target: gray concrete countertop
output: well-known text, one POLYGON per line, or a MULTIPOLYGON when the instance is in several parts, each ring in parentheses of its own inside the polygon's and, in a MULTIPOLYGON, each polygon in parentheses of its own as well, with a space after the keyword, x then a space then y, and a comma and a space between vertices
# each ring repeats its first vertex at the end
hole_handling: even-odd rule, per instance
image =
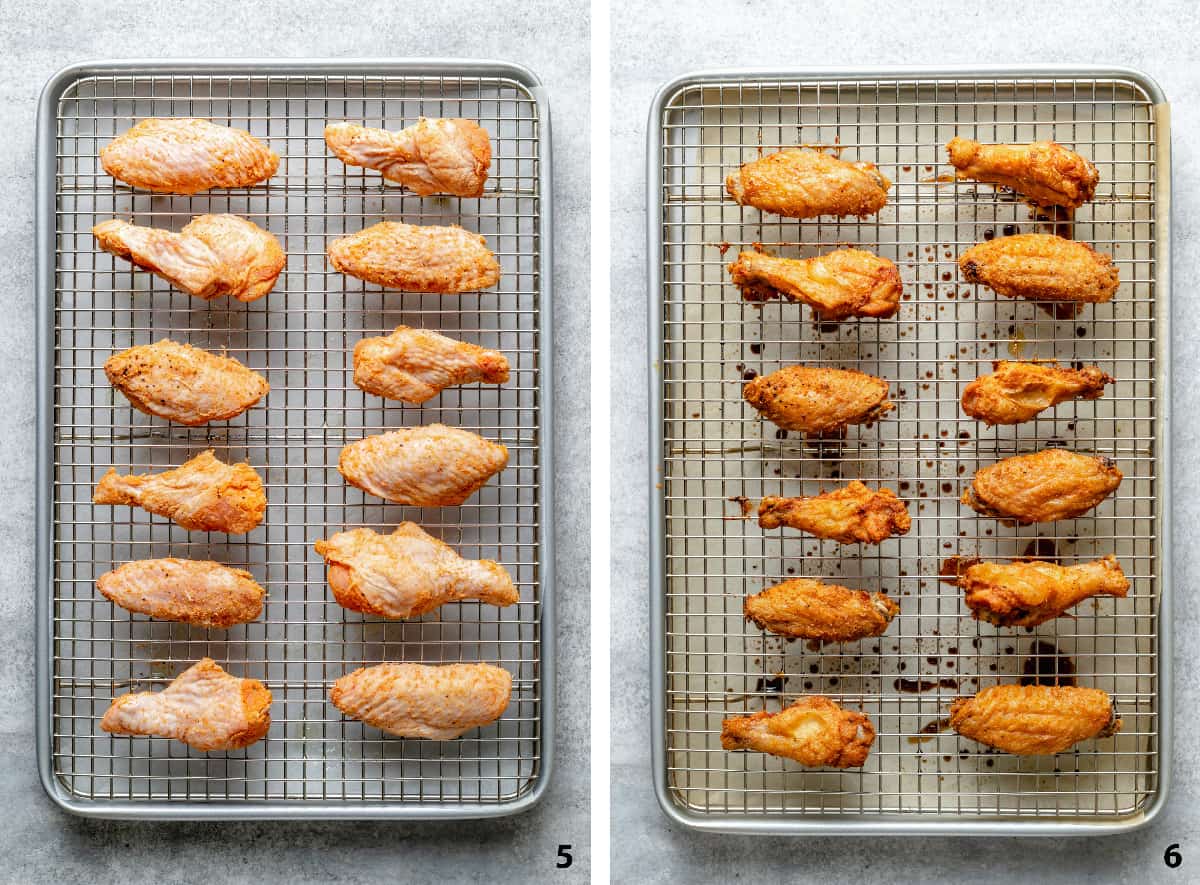
POLYGON ((0 440, 6 496, 0 523, 7 542, 0 558, 0 770, 0 802, 8 822, 0 829, 0 882, 282 882, 585 881, 588 853, 587 441, 589 421, 572 404, 587 401, 588 39, 586 4, 567 14, 552 0, 505 6, 485 2, 369 4, 328 0, 306 3, 49 2, 10 0, 0 16, 0 124, 6 148, 0 155, 0 251, 5 277, 0 309, 11 320, 0 325, 0 351, 6 355, 0 397, 7 405, 7 431, 0 440), (556 431, 559 711, 555 771, 544 803, 525 815, 499 820, 420 825, 356 823, 139 824, 84 820, 62 813, 46 798, 37 779, 33 736, 34 338, 33 297, 34 203, 34 130, 36 99, 45 81, 59 68, 81 60, 133 56, 485 57, 518 62, 538 73, 549 91, 553 120, 556 312, 553 334, 560 419, 556 431), (554 869, 558 843, 574 843, 576 863, 568 872, 554 869))
POLYGON ((613 9, 612 167, 613 173, 612 484, 613 773, 613 874, 616 881, 661 882, 691 881, 954 882, 1196 881, 1200 862, 1200 787, 1193 762, 1200 747, 1193 726, 1197 711, 1200 606, 1188 581, 1200 568, 1196 530, 1200 492, 1199 393, 1188 377, 1200 367, 1200 352, 1189 311, 1200 262, 1195 247, 1199 202, 1195 145, 1200 135, 1200 67, 1195 38, 1200 22, 1195 3, 1023 2, 968 4, 848 0, 796 2, 679 2, 657 6, 620 0, 613 9), (1060 62, 1124 65, 1144 70, 1159 82, 1173 106, 1174 238, 1174 420, 1176 715, 1174 781, 1168 805, 1153 825, 1127 836, 1018 841, 1014 839, 878 838, 864 841, 833 838, 782 839, 697 834, 669 824, 654 800, 649 759, 648 566, 645 491, 647 479, 646 424, 645 154, 647 117, 652 96, 662 83, 685 72, 716 67, 918 64, 923 65, 1060 62), (1177 871, 1165 868, 1162 857, 1169 843, 1180 843, 1185 863, 1177 871))

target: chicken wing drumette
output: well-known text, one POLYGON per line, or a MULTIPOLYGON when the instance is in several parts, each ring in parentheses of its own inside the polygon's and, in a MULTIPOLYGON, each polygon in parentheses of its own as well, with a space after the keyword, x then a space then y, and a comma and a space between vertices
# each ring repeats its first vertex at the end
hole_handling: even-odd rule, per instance
POLYGON ((745 400, 766 418, 780 428, 814 434, 838 431, 851 424, 870 424, 895 406, 888 398, 888 385, 886 381, 857 371, 821 367, 789 366, 767 375, 757 377, 742 387, 745 400))
POLYGON ((1011 457, 977 471, 970 487, 964 492, 961 501, 981 514, 1021 523, 1050 522, 1077 517, 1099 504, 1119 486, 1123 475, 1110 458, 1077 454, 1060 448, 1049 448, 1033 454, 1011 457))
POLYGON ((959 179, 971 179, 1012 189, 1035 205, 1046 207, 1057 206, 1072 209, 1077 208, 1093 198, 1100 177, 1095 166, 1079 154, 1051 141, 1043 141, 1026 144, 984 144, 957 136, 947 144, 950 161, 959 179))
POLYGON ((491 161, 491 150, 488 134, 476 122, 464 119, 421 119, 416 124, 396 132, 344 122, 327 125, 323 133, 327 145, 345 164, 379 170, 387 180, 399 182, 420 196, 444 194, 462 197, 478 197, 482 195, 491 161))
POLYGON ((1116 717, 1110 697, 1103 690, 1069 686, 1021 685, 1006 684, 989 687, 971 698, 962 698, 952 703, 949 720, 951 727, 961 735, 994 748, 1016 755, 1051 755, 1065 751, 1080 741, 1111 736, 1121 730, 1122 721, 1116 717))
POLYGON ((826 154, 799 148, 790 148, 745 164, 726 178, 726 190, 737 203, 792 218, 810 218, 823 215, 863 217, 877 212, 887 203, 887 191, 892 184, 873 163, 865 162, 850 163, 826 154))
POLYGON ((446 387, 478 382, 501 385, 509 380, 509 363, 503 354, 468 343, 455 340, 431 331, 399 326, 390 336, 361 339, 354 349, 354 382, 361 390, 389 399, 413 403, 428 401, 446 387))
POLYGON ((819 538, 834 540, 844 544, 861 543, 877 544, 895 534, 906 534, 911 526, 911 519, 905 505, 890 489, 882 488, 872 490, 859 481, 853 481, 842 488, 810 497, 788 498, 769 496, 762 499, 758 511, 760 528, 769 529, 785 526, 797 529, 819 538))
POLYGON ((846 248, 813 258, 800 260, 781 258, 754 251, 741 252, 737 260, 728 266, 734 284, 738 286, 748 301, 766 301, 778 295, 809 305, 823 320, 837 321, 852 317, 892 317, 897 311, 903 290, 899 270, 893 262, 865 250, 846 248))
POLYGON ((330 243, 327 251, 331 263, 339 272, 388 288, 427 293, 459 293, 485 289, 496 284, 501 276, 499 263, 482 236, 455 226, 418 226, 395 222, 381 222, 355 234, 339 238, 330 243))
POLYGON ((1017 424, 1030 420, 1043 411, 1060 403, 1074 399, 1095 400, 1103 395, 1105 386, 1116 380, 1095 366, 1089 366, 1076 370, 1035 362, 1002 361, 994 362, 994 372, 977 378, 964 389, 961 400, 963 410, 966 414, 991 426, 1017 424))
POLYGON ((975 245, 961 255, 958 262, 963 278, 969 283, 986 285, 1003 296, 1049 302, 1103 303, 1111 300, 1119 287, 1119 274, 1109 255, 1097 252, 1087 244, 1053 235, 1034 233, 1000 237, 975 245))
POLYGON ((748 597, 744 604, 744 616, 762 629, 784 636, 823 642, 844 642, 882 635, 899 610, 899 606, 885 594, 854 590, 813 579, 801 578, 788 580, 748 597))
POLYGON ((1130 585, 1115 557, 1110 555, 1098 560, 1066 567, 1044 561, 1022 561, 1007 563, 977 563, 967 568, 958 581, 965 594, 965 602, 975 618, 1000 626, 1035 626, 1058 617, 1083 600, 1100 595, 1124 598, 1130 585))
POLYGON ((249 572, 224 566, 216 562, 167 558, 129 562, 103 575, 97 580, 97 590, 109 600, 130 611, 163 620, 183 622, 202 627, 223 628, 255 620, 261 614, 265 592, 249 572))
POLYGON ((829 699, 820 695, 803 697, 776 714, 763 711, 750 715, 726 718, 722 723, 721 742, 723 748, 730 751, 753 750, 793 760, 807 767, 849 768, 863 766, 875 738, 875 730, 869 718, 862 713, 845 710, 829 699))

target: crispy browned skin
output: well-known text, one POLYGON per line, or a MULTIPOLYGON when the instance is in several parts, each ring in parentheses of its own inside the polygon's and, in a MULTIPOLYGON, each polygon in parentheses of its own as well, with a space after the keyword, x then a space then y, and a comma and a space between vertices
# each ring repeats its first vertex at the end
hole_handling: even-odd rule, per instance
POLYGON ((959 579, 959 585, 965 592, 965 602, 974 617, 999 626, 1019 626, 1032 627, 1058 617, 1083 600, 1098 595, 1125 598, 1129 583, 1115 557, 1110 555, 1095 561, 1066 567, 1043 561, 1026 561, 1006 563, 983 562, 970 566, 959 579))
POLYGON ((1110 458, 1073 453, 1060 448, 1049 448, 1033 454, 1011 457, 977 471, 970 487, 964 492, 961 501, 981 514, 1022 523, 1049 522, 1077 517, 1099 504, 1119 486, 1123 475, 1110 458))
POLYGON ((867 162, 850 163, 826 154, 799 148, 790 148, 745 164, 726 178, 726 190, 737 203, 792 218, 809 218, 823 215, 863 217, 877 212, 887 203, 887 191, 891 183, 874 164, 867 162))
POLYGON ((1018 755, 1051 755, 1065 751, 1080 741, 1111 736, 1121 730, 1122 722, 1116 715, 1109 695, 1102 690, 1070 686, 1021 685, 1006 684, 989 687, 973 697, 956 700, 951 706, 950 725, 961 735, 1005 752, 1018 755))
POLYGON ((491 161, 491 148, 487 133, 474 121, 463 119, 421 119, 416 124, 396 132, 343 122, 326 125, 324 136, 327 147, 345 163, 377 170, 387 179, 401 183, 420 196, 443 194, 465 197, 478 197, 482 195, 491 161))
POLYGON ((838 321, 852 316, 887 318, 897 313, 902 292, 902 284, 898 269, 893 262, 865 250, 846 248, 813 258, 800 260, 781 258, 758 252, 741 252, 737 260, 728 266, 734 284, 738 286, 747 300, 759 301, 770 300, 778 294, 811 307, 823 320, 838 321))
POLYGON ((101 576, 97 581, 97 588, 106 598, 128 610, 158 619, 190 623, 197 626, 223 628, 255 620, 261 614, 265 592, 249 572, 224 566, 216 562, 168 558, 128 562, 101 576))
POLYGON ((483 289, 496 285, 500 276, 500 265, 482 237, 456 226, 419 226, 393 222, 381 222, 355 234, 334 240, 328 245, 328 255, 332 264, 339 272, 389 288, 432 293, 459 293, 483 289))
POLYGON ((247 533, 261 523, 266 507, 266 499, 260 476, 246 463, 230 465, 220 462, 210 450, 192 458, 179 467, 159 474, 119 476, 112 468, 98 482, 93 499, 95 504, 139 506, 152 513, 167 517, 186 529, 197 531, 216 531, 234 534, 247 533))
POLYGON ((812 497, 785 498, 774 496, 763 497, 758 510, 760 528, 771 529, 786 525, 820 538, 834 540, 844 544, 861 543, 877 544, 895 534, 906 534, 911 526, 911 520, 905 505, 890 489, 882 488, 873 491, 859 481, 852 481, 844 487, 812 497))
POLYGON ((888 398, 888 385, 886 381, 857 371, 822 367, 789 366, 767 375, 757 377, 742 387, 745 400, 766 418, 780 428, 816 434, 837 431, 851 424, 871 423, 895 406, 888 398))
POLYGON ((431 331, 398 326, 390 336, 363 338, 354 348, 354 382, 361 390, 389 399, 413 403, 425 402, 447 387, 477 382, 501 385, 509 380, 509 363, 503 354, 441 335, 431 331))
POLYGON ((725 750, 753 750, 790 759, 809 767, 849 768, 863 766, 875 738, 874 727, 867 716, 859 712, 845 710, 829 699, 820 695, 803 697, 777 713, 762 711, 754 714, 727 718, 722 722, 721 744, 725 750))
POLYGON ((975 180, 1009 188, 1020 194, 1035 205, 1077 208, 1093 198, 1100 177, 1097 168, 1082 156, 1052 141, 1043 141, 1026 144, 982 144, 972 140, 956 137, 946 144, 951 164, 957 168, 957 178, 975 180))
POLYGON ((967 282, 986 285, 1003 296, 1055 302, 1099 303, 1110 301, 1119 287, 1119 274, 1109 255, 1097 252, 1089 245, 1050 234, 1016 234, 980 243, 964 252, 958 260, 961 273, 967 282))
POLYGON ((961 400, 963 411, 968 415, 989 425, 1011 425, 1030 420, 1043 411, 1060 403, 1074 399, 1095 400, 1103 395, 1105 386, 1116 380, 1094 365, 1075 370, 1042 363, 1003 361, 994 362, 994 373, 977 377, 964 389, 961 400))
POLYGON ((251 186, 271 177, 277 169, 280 157, 245 131, 215 124, 199 118, 144 119, 100 150, 101 164, 108 174, 133 186, 159 192, 188 195, 213 188, 237 188, 251 186))
POLYGON ((883 593, 854 590, 808 578, 786 580, 749 597, 744 602, 744 616, 762 629, 784 636, 814 640, 818 642, 843 642, 881 635, 899 610, 898 605, 883 593))

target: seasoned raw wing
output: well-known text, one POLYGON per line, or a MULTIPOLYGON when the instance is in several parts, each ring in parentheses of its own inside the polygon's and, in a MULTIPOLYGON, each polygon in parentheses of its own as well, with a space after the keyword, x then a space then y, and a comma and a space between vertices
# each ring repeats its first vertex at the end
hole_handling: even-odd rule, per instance
POLYGON ((859 481, 852 481, 844 487, 812 497, 789 498, 769 496, 762 499, 758 511, 760 528, 771 529, 786 525, 820 538, 834 540, 844 544, 861 543, 877 544, 895 534, 906 534, 911 526, 911 520, 905 505, 890 489, 882 488, 872 490, 859 481))
POLYGON ((509 606, 519 601, 518 592, 508 572, 495 561, 463 559, 449 546, 411 522, 403 522, 389 535, 381 535, 366 527, 338 533, 325 540, 318 540, 313 547, 329 565, 328 580, 337 603, 351 610, 393 619, 417 617, 450 602, 473 600, 499 606, 509 606))
POLYGON ((1107 457, 1082 455, 1059 448, 1049 448, 1033 454, 1011 457, 977 471, 971 485, 964 493, 961 501, 981 514, 1022 523, 1049 522, 1077 517, 1099 504, 1119 486, 1124 474, 1107 457))
POLYGON ((287 261, 279 242, 269 233, 246 219, 226 214, 197 216, 178 233, 114 220, 105 221, 93 227, 92 232, 100 248, 158 276, 191 295, 207 300, 222 296, 231 296, 242 302, 251 302, 270 292, 287 261))
POLYGON ((266 498, 260 476, 245 462, 231 465, 220 462, 210 450, 192 458, 178 468, 160 474, 120 476, 111 467, 96 487, 93 500, 96 504, 139 506, 152 513, 167 517, 188 530, 242 534, 250 531, 262 521, 266 506, 266 498))
POLYGON ((124 395, 137 410, 185 425, 195 426, 239 416, 260 400, 270 389, 267 380, 232 358, 215 355, 189 345, 164 339, 154 344, 137 346, 112 356, 105 362, 104 371, 111 384, 124 395))
POLYGON ((100 728, 107 732, 125 735, 149 735, 176 739, 200 751, 236 750, 244 748, 262 739, 270 728, 271 693, 259 680, 238 678, 227 673, 210 658, 203 658, 179 676, 160 692, 143 692, 126 694, 116 699, 102 718, 100 728))
POLYGON ((1066 567, 1044 561, 1022 561, 1007 563, 982 562, 972 565, 959 577, 959 585, 965 592, 965 602, 975 618, 1001 626, 1035 626, 1057 617, 1083 600, 1100 594, 1124 599, 1130 586, 1116 558, 1109 555, 1099 560, 1066 567))
POLYGON ((357 670, 338 679, 330 691, 331 702, 346 715, 399 737, 452 740, 469 730, 492 723, 504 713, 511 697, 512 677, 506 669, 483 663, 461 663, 433 666, 410 663, 386 663, 357 670))
POLYGON ((815 434, 841 430, 850 424, 871 423, 895 406, 888 398, 888 385, 886 381, 857 371, 821 367, 789 366, 767 375, 757 377, 742 387, 745 400, 771 422, 783 429, 815 434))
POLYGON ((1097 252, 1089 245, 1050 234, 1018 234, 998 238, 975 245, 960 256, 958 264, 964 279, 969 283, 986 285, 1003 296, 1043 301, 1101 303, 1110 301, 1119 287, 1119 274, 1109 255, 1097 252))
POLYGON ((167 558, 129 562, 103 575, 97 581, 97 588, 106 598, 125 609, 157 619, 184 622, 198 626, 222 628, 255 620, 261 614, 265 592, 249 572, 228 567, 215 562, 167 558))
POLYGON ((977 378, 964 389, 961 399, 963 411, 968 415, 989 425, 1011 425, 1030 420, 1043 411, 1065 401, 1076 399, 1095 400, 1103 395, 1105 386, 1116 380, 1093 365, 1073 370, 1037 362, 998 361, 994 363, 994 372, 977 378))
POLYGON ((740 253, 737 260, 728 266, 734 284, 738 286, 747 300, 766 301, 778 295, 809 305, 823 320, 836 321, 852 317, 891 317, 897 312, 903 286, 895 263, 865 250, 846 248, 813 258, 800 260, 781 258, 754 251, 740 253))
POLYGON ((1120 731, 1123 722, 1116 716, 1110 697, 1103 690, 1071 686, 1019 685, 1006 684, 989 687, 973 697, 956 700, 951 706, 950 725, 961 735, 1005 752, 1018 755, 1050 755, 1063 752, 1082 740, 1107 737, 1120 731))
POLYGON ((407 428, 363 439, 344 447, 339 458, 339 471, 349 483, 367 492, 397 503, 415 506, 454 506, 460 504, 485 485, 490 478, 506 466, 508 459, 507 448, 467 431, 438 424, 423 427, 407 428))
POLYGON ((804 696, 778 713, 759 712, 751 715, 726 718, 722 723, 721 742, 723 748, 730 751, 753 750, 790 759, 808 767, 850 768, 863 766, 875 738, 875 729, 867 716, 861 713, 845 710, 825 696, 804 696))
POLYGON ((808 578, 788 580, 748 597, 744 605, 744 616, 762 629, 784 636, 813 640, 819 642, 844 642, 882 635, 899 610, 898 605, 883 593, 854 590, 808 578))
POLYGON ((355 234, 337 239, 329 244, 328 253, 331 263, 339 272, 389 288, 432 293, 459 293, 489 288, 499 281, 500 267, 495 255, 489 250, 483 237, 456 226, 418 226, 394 222, 381 222, 355 234))
POLYGON ((251 186, 271 177, 277 169, 280 158, 265 145, 243 130, 217 125, 200 118, 144 119, 100 150, 101 164, 107 173, 130 185, 158 192, 188 195, 214 188, 237 188, 251 186))
POLYGON ((1009 188, 1024 196, 1030 202, 1039 206, 1058 206, 1071 209, 1077 208, 1093 198, 1100 177, 1095 166, 1079 154, 1051 141, 1043 141, 1026 144, 984 144, 957 136, 947 144, 950 161, 959 179, 971 179, 1009 188))
POLYGON ((425 402, 447 387, 473 383, 503 384, 509 380, 509 363, 503 354, 432 332, 401 325, 389 336, 364 338, 354 348, 354 382, 362 390, 388 399, 414 403, 425 402))
POLYGON ((465 197, 481 197, 491 161, 491 148, 487 132, 474 121, 463 119, 421 119, 416 124, 396 132, 344 122, 326 125, 324 133, 326 144, 345 164, 379 170, 386 179, 401 183, 418 195, 444 194, 465 197))
POLYGON ((887 203, 887 191, 891 183, 874 164, 867 162, 850 163, 826 154, 793 147, 748 163, 726 177, 726 190, 737 203, 792 218, 809 218, 823 215, 863 217, 877 212, 887 203))

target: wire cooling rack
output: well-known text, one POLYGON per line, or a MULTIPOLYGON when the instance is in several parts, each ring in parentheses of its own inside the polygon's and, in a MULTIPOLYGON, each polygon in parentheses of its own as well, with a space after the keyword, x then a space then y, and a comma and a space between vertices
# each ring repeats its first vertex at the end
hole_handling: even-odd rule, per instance
POLYGON ((1165 478, 1168 148, 1167 108, 1153 83, 1131 72, 961 72, 811 75, 705 74, 677 80, 660 93, 650 120, 650 249, 654 492, 652 502, 656 778, 663 808, 691 826, 743 831, 942 829, 1013 833, 1076 826, 1085 832, 1147 820, 1163 799, 1170 692, 1163 606, 1168 483, 1165 478), (1125 724, 1121 734, 1054 757, 1010 757, 959 737, 944 727, 951 700, 1034 672, 1109 691, 1125 724), (896 318, 821 324, 800 304, 743 302, 724 266, 756 243, 782 256, 809 257, 843 244, 860 244, 898 263, 905 298, 896 318), (1091 602, 1030 632, 972 621, 957 589, 937 576, 955 556, 1002 560, 1038 555, 1069 564, 1116 553, 1132 584, 1128 599, 1091 602), (1009 299, 961 280, 956 261, 962 251, 985 238, 1052 230, 1113 255, 1122 280, 1115 300, 1057 320, 1044 305, 1009 299), (1112 499, 1074 521, 1016 528, 976 515, 958 501, 977 468, 1052 444, 1115 458, 1126 478, 1112 499), (792 220, 737 206, 725 193, 724 177, 742 163, 797 143, 876 163, 893 182, 885 209, 870 218, 792 220), (1053 138, 1091 157, 1102 174, 1097 196, 1070 221, 1038 219, 1027 205, 988 186, 950 180, 944 145, 956 134, 996 143, 1053 138), (897 409, 873 427, 851 427, 841 439, 808 440, 765 423, 740 395, 745 380, 793 363, 854 368, 888 379, 897 409), (862 770, 808 770, 768 754, 724 752, 718 739, 724 717, 779 707, 814 692, 869 714, 879 735, 862 770), (744 597, 794 575, 890 593, 901 609, 883 638, 813 648, 764 633, 741 617, 744 597), (877 546, 841 546, 786 530, 762 531, 737 499, 818 494, 852 479, 887 485, 904 499, 914 520, 910 533, 877 546), (960 411, 962 387, 1001 359, 1056 359, 1066 365, 1095 363, 1119 379, 1099 401, 1064 404, 1021 426, 988 428, 960 411))
POLYGON ((531 73, 508 65, 469 62, 289 63, 233 65, 116 63, 69 69, 48 85, 41 118, 43 303, 42 577, 41 764, 48 792, 73 811, 124 816, 479 816, 511 813, 535 801, 547 774, 552 693, 543 632, 550 628, 548 433, 550 378, 544 329, 548 327, 548 119, 542 90, 531 73), (386 532, 405 519, 413 520, 467 557, 496 559, 510 572, 520 591, 520 603, 504 609, 471 602, 448 605, 420 619, 388 623, 346 611, 333 601, 313 540, 363 525, 386 532), (194 214, 238 213, 274 233, 287 252, 287 267, 271 295, 252 303, 197 300, 97 249, 89 228, 112 216, 178 231, 194 214), (400 740, 342 716, 326 697, 332 680, 358 667, 385 661, 449 662, 464 660, 496 662, 515 677, 511 703, 500 721, 450 742, 400 740), (103 173, 97 150, 137 121, 152 116, 196 116, 248 130, 282 156, 278 172, 265 186, 177 197, 130 189, 103 173), (342 446, 367 435, 436 422, 467 428, 509 447, 509 467, 461 507, 420 509, 389 504, 346 485, 335 468, 342 446), (236 674, 260 679, 273 691, 272 728, 265 739, 244 751, 202 754, 167 739, 109 736, 96 724, 116 694, 160 688, 204 654, 236 674), (239 418, 186 429, 136 411, 107 384, 101 365, 115 351, 169 337, 231 355, 267 377, 273 387, 264 402, 239 418), (397 130, 424 115, 477 119, 492 137, 493 161, 485 194, 478 199, 420 198, 366 170, 343 165, 322 140, 326 121, 349 120, 397 130), (459 224, 483 235, 503 266, 500 284, 488 291, 450 296, 389 292, 335 272, 325 258, 327 241, 386 219, 422 224, 459 224), (245 536, 191 533, 140 510, 92 505, 92 487, 111 465, 121 472, 159 472, 209 448, 225 461, 247 460, 264 478, 269 502, 263 525, 245 536), (260 620, 224 631, 134 617, 97 595, 95 578, 124 561, 165 556, 211 559, 250 570, 269 594, 260 620), (394 403, 361 392, 353 383, 352 347, 365 336, 389 333, 399 323, 432 329, 506 353, 512 370, 508 385, 453 387, 420 407, 394 403))

